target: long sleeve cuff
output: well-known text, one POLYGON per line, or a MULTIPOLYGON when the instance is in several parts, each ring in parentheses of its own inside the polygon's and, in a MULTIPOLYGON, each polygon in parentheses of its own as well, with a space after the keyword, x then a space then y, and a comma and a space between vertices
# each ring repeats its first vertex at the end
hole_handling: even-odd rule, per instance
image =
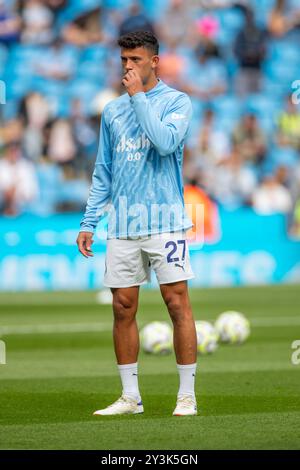
POLYGON ((144 92, 140 92, 130 97, 130 101, 134 107, 136 105, 145 103, 146 100, 147 102, 147 98, 144 92))
POLYGON ((94 227, 90 225, 86 225, 82 224, 81 226, 80 224, 80 228, 79 232, 89 232, 94 233, 95 231, 95 227, 94 227))

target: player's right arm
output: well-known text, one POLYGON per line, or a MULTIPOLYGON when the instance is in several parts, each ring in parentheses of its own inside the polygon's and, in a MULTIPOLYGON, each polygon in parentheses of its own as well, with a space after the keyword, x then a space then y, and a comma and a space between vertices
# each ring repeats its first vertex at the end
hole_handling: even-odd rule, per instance
POLYGON ((111 198, 111 178, 112 156, 109 131, 105 116, 105 109, 102 115, 101 121, 98 152, 94 172, 93 171, 92 183, 85 213, 80 225, 80 231, 77 240, 78 249, 85 257, 92 256, 91 246, 93 242, 92 237, 98 222, 105 211, 105 208, 111 198))

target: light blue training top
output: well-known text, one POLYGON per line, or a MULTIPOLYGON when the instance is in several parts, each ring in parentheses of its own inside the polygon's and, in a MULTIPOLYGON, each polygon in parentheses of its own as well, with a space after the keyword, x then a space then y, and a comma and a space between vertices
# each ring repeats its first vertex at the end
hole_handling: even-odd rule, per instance
POLYGON ((108 216, 108 238, 139 236, 188 229, 192 224, 184 209, 182 169, 184 143, 192 116, 192 106, 189 97, 185 94, 169 87, 159 79, 157 85, 148 92, 139 92, 131 97, 126 93, 106 105, 102 114, 100 132, 99 146, 90 193, 80 231, 94 232, 98 222, 107 212, 108 216))

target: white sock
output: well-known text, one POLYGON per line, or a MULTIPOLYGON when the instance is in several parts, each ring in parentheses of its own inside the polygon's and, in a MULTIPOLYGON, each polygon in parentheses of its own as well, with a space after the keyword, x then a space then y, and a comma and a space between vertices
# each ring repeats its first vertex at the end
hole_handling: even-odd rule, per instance
POLYGON ((138 363, 132 363, 134 364, 118 365, 118 367, 121 379, 123 389, 122 393, 126 396, 134 398, 140 402, 141 398, 138 385, 138 363))
POLYGON ((184 395, 190 395, 195 398, 195 390, 194 392, 195 380, 197 362, 193 364, 183 365, 177 364, 177 367, 179 375, 180 381, 180 385, 178 395, 178 397, 184 395))

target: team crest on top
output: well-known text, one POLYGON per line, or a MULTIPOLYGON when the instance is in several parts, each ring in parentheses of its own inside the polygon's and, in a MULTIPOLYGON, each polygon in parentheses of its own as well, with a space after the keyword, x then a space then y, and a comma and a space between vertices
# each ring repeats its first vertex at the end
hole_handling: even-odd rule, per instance
POLYGON ((183 114, 176 113, 172 113, 171 118, 175 120, 184 119, 187 117, 183 114))

